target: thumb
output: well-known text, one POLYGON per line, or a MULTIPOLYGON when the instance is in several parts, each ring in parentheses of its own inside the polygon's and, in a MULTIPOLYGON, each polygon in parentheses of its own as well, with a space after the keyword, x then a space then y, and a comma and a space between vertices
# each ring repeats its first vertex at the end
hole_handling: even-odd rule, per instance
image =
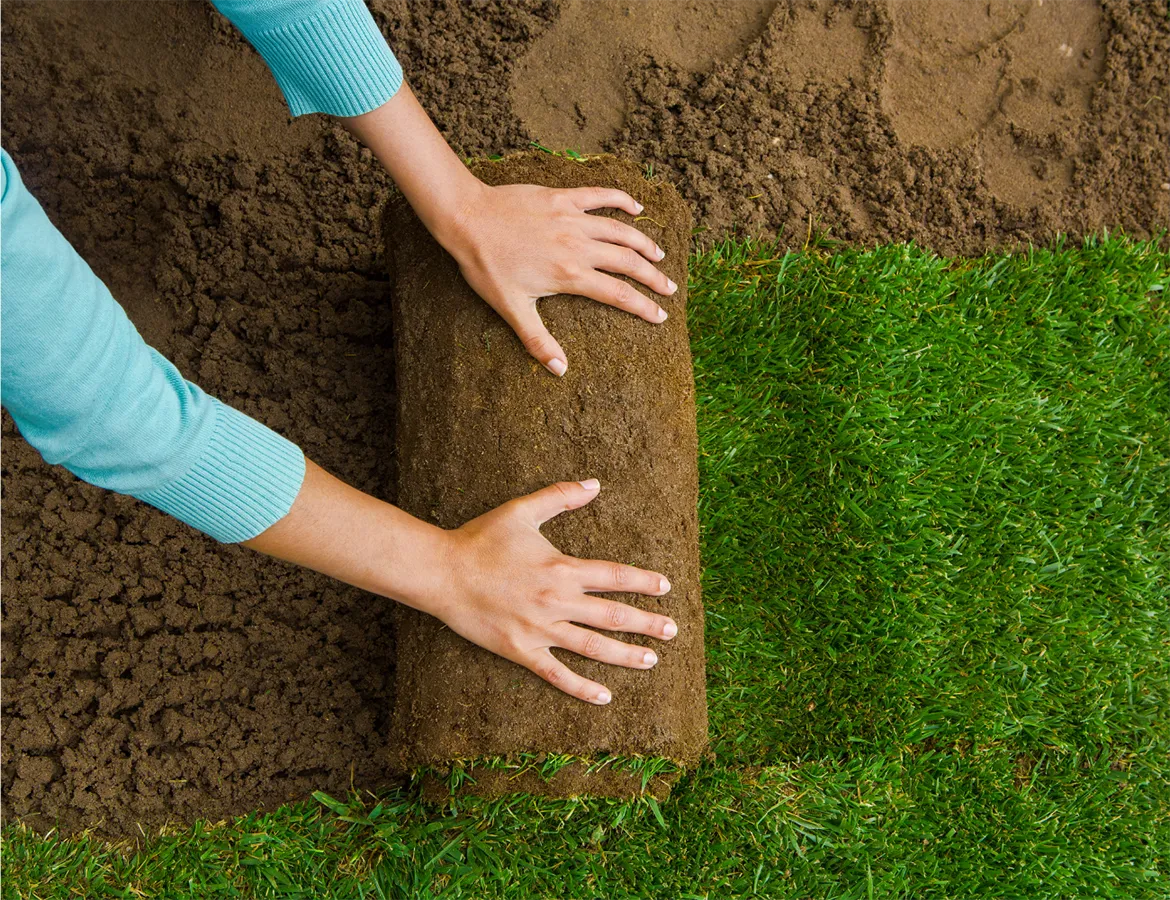
POLYGON ((513 316, 508 317, 508 321, 527 351, 551 372, 558 376, 562 376, 567 368, 566 354, 544 325, 537 311, 534 303, 530 303, 524 310, 513 316))
POLYGON ((514 501, 521 515, 538 527, 560 513, 582 507, 594 499, 599 494, 600 486, 597 478, 579 482, 559 482, 514 501))

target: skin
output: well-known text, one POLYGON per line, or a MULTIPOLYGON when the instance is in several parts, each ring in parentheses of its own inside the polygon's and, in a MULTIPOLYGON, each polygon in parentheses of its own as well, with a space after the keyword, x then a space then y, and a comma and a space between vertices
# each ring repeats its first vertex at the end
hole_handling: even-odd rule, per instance
POLYGON ((307 460, 305 481, 288 515, 244 545, 260 552, 319 571, 360 588, 393 599, 437 617, 463 637, 530 670, 573 697, 603 706, 612 696, 604 685, 582 678, 550 652, 555 646, 608 663, 646 670, 658 662, 653 650, 621 642, 590 629, 617 630, 668 640, 678 632, 673 620, 593 595, 589 592, 621 591, 659 596, 671 588, 661 574, 611 562, 575 559, 561 553, 539 533, 541 525, 558 514, 584 506, 600 493, 597 480, 558 483, 507 503, 455 530, 445 530, 418 520, 395 507, 352 488, 307 460))
POLYGON ((487 186, 474 177, 446 143, 405 83, 390 101, 367 115, 339 120, 374 153, 393 178, 430 232, 458 263, 465 279, 512 327, 529 353, 556 375, 564 375, 568 362, 563 350, 544 325, 535 306, 539 298, 557 293, 577 294, 627 311, 655 324, 666 320, 667 314, 659 305, 610 273, 626 275, 661 295, 672 295, 678 287, 652 264, 663 259, 664 251, 638 229, 611 219, 588 215, 589 209, 618 208, 636 217, 643 207, 624 191, 599 188, 560 190, 531 185, 487 186))
MULTIPOLYGON (((596 479, 556 484, 512 501, 452 531, 432 526, 349 486, 306 459, 306 478, 288 515, 245 544, 262 553, 299 564, 434 615, 463 637, 536 673, 557 688, 586 702, 603 705, 611 701, 610 690, 577 674, 550 652, 556 647, 611 664, 647 670, 658 661, 653 650, 619 641, 600 632, 619 631, 668 641, 677 634, 677 625, 669 618, 596 596, 592 592, 620 591, 659 596, 671 589, 663 575, 612 562, 576 559, 562 554, 539 533, 549 518, 589 503, 601 489, 596 479)), ((677 287, 652 265, 664 252, 638 229, 587 213, 610 206, 637 216, 643 208, 623 191, 595 188, 556 190, 532 185, 486 186, 472 175, 446 143, 406 84, 388 103, 364 115, 340 121, 379 158, 429 230, 459 264, 466 281, 513 327, 526 349, 555 375, 563 375, 568 364, 563 350, 545 328, 535 307, 538 299, 558 292, 581 294, 657 323, 667 319, 661 307, 609 273, 625 274, 663 295, 677 287)))

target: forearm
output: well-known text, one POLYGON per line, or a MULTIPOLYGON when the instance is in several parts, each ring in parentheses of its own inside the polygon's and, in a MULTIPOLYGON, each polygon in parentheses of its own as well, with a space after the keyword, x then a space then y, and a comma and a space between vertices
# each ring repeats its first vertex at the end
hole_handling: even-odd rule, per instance
POLYGON ((359 116, 338 118, 340 122, 371 150, 396 183, 427 228, 443 245, 450 248, 464 211, 472 204, 484 186, 468 169, 450 147, 405 82, 392 99, 376 109, 359 116))
POLYGON ((136 497, 227 543, 255 536, 287 513, 303 481, 304 461, 300 449, 251 418, 209 397, 145 342, 105 286, 57 230, 22 183, 12 159, 0 151, 0 214, 4 239, 0 257, 4 290, 0 350, 4 403, 25 438, 49 463, 62 465, 87 482, 136 497))
POLYGON ((439 576, 449 568, 447 531, 420 521, 391 505, 347 485, 306 458, 305 479, 288 515, 243 545, 262 553, 301 565, 373 593, 394 599, 428 612, 436 612, 436 599, 442 595, 439 576))
POLYGON ((608 562, 572 559, 561 554, 540 534, 540 526, 550 518, 589 503, 601 489, 597 481, 560 483, 504 504, 450 532, 433 526, 346 485, 307 460, 305 480, 289 514, 244 546, 324 573, 372 593, 395 599, 437 617, 458 634, 491 651, 527 667, 562 690, 591 703, 607 704, 611 696, 604 686, 575 674, 549 651, 557 646, 609 663, 645 669, 658 662, 655 652, 601 636, 579 625, 671 639, 678 628, 669 618, 594 596, 588 592, 633 591, 658 597, 670 588, 662 575, 608 562))
POLYGON ((216 7, 238 27, 266 61, 294 116, 317 112, 340 116, 355 116, 384 104, 398 89, 402 80, 402 70, 362 0, 213 0, 216 7))

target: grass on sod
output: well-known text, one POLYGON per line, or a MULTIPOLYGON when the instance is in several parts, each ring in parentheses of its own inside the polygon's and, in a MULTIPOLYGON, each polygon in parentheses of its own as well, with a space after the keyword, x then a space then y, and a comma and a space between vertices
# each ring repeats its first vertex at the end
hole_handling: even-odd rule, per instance
POLYGON ((713 761, 683 778, 669 802, 467 800, 441 810, 421 805, 415 790, 307 804, 162 836, 128 857, 94 840, 42 839, 14 825, 4 832, 4 896, 41 897, 818 897, 1170 897, 1170 311, 1165 292, 1170 257, 1152 245, 1111 240, 1077 247, 952 262, 909 247, 783 254, 762 243, 729 243, 692 260, 691 317, 697 384, 713 761))

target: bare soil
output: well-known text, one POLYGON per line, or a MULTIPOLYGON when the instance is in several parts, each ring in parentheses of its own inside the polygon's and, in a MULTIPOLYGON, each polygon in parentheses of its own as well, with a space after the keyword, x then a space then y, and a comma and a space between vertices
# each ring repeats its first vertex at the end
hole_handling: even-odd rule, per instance
POLYGON ((912 240, 945 253, 976 255, 996 246, 1049 241, 1060 232, 1078 237, 1107 228, 1145 237, 1170 226, 1170 20, 1164 0, 854 0, 798 0, 778 4, 580 0, 533 42, 512 73, 513 107, 536 139, 551 147, 618 151, 667 175, 693 205, 703 244, 730 232, 779 236, 786 245, 800 247, 812 233, 864 244, 912 240))
MULTIPOLYGON (((959 254, 1113 227, 1150 235, 1170 222, 1170 26, 1164 0, 778 3, 643 2, 575 4, 376 0, 371 5, 416 90, 450 141, 469 157, 545 145, 617 150, 676 183, 701 226, 700 245, 737 230, 772 235, 799 247, 814 230, 859 243, 909 239, 959 254)), ((264 65, 227 22, 204 3, 6 3, 3 11, 2 140, 51 218, 114 291, 144 335, 203 387, 296 440, 311 457, 362 489, 393 501, 396 487, 392 332, 380 221, 391 183, 344 132, 318 116, 291 121, 264 65)), ((115 837, 170 820, 215 819, 306 794, 388 784, 395 658, 390 604, 236 548, 224 548, 132 500, 103 493, 43 464, 4 418, 2 813, 68 831, 90 826, 115 837)))

